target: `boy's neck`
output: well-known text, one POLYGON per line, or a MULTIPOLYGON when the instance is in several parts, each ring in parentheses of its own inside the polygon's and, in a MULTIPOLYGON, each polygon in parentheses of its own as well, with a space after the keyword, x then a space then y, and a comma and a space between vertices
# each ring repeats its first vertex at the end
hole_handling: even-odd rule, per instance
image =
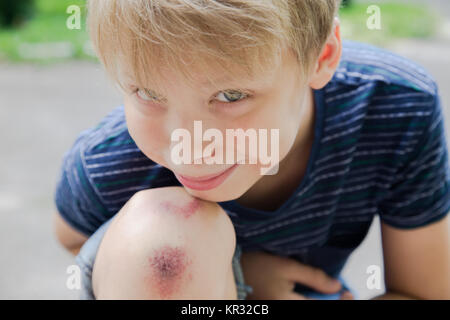
POLYGON ((236 200, 239 204, 248 207, 268 211, 272 211, 276 210, 287 200, 288 200, 303 179, 311 152, 314 138, 315 120, 315 104, 313 91, 310 88, 306 97, 307 101, 306 109, 299 130, 293 146, 284 159, 280 161, 278 173, 274 175, 265 175, 252 186, 249 190, 236 200))

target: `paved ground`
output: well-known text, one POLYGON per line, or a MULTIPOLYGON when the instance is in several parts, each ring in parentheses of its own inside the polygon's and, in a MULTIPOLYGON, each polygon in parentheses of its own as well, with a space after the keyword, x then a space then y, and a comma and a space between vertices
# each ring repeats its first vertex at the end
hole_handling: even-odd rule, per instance
POLYGON ((60 167, 63 154, 69 148, 80 131, 92 126, 112 107, 120 103, 120 99, 113 89, 107 85, 99 66, 87 63, 73 63, 47 67, 27 65, 16 66, 0 65, 0 134, 3 138, 0 143, 2 153, 0 171, 0 241, 1 245, 0 266, 0 298, 72 299, 76 297, 75 293, 65 288, 66 268, 73 263, 72 257, 61 248, 54 239, 51 227, 51 215, 56 210, 53 203, 53 194, 60 167))
MULTIPOLYGON (((98 65, 87 63, 77 62, 44 67, 31 65, 0 65, 0 136, 7 138, 0 140, 0 148, 3 152, 0 161, 0 240, 1 245, 0 266, 0 299, 75 299, 78 292, 68 290, 65 285, 67 277, 66 268, 73 263, 73 257, 62 249, 55 241, 51 227, 51 218, 54 211, 53 194, 63 154, 72 144, 79 132, 94 125, 113 107, 121 102, 118 94, 106 80, 98 65)), ((399 41, 392 50, 412 58, 429 70, 439 83, 446 115, 449 124, 450 88, 450 40, 444 38, 437 41, 399 41)), ((367 276, 366 269, 369 265, 382 265, 378 220, 374 225, 365 241, 354 253, 344 271, 344 276, 351 286, 357 290, 361 298, 369 298, 383 291, 369 291, 365 286, 367 276)), ((441 0, 447 11, 450 18, 450 6, 448 1, 441 0)))

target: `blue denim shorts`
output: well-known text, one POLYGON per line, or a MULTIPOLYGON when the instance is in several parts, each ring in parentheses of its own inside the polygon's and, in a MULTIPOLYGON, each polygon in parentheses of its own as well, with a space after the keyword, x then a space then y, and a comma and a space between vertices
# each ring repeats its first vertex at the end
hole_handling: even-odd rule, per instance
MULTIPOLYGON (((92 287, 92 271, 98 249, 101 241, 108 227, 112 220, 112 218, 107 221, 85 242, 75 260, 81 271, 82 282, 80 296, 80 300, 95 300, 92 287)), ((232 264, 237 290, 237 296, 238 300, 245 300, 248 294, 252 294, 253 290, 251 286, 245 284, 243 273, 240 261, 242 250, 240 246, 236 245, 235 253, 232 260, 232 264)), ((301 286, 296 286, 295 291, 309 298, 325 300, 334 300, 339 299, 341 293, 344 289, 349 291, 357 298, 356 294, 348 288, 343 278, 338 277, 342 284, 342 289, 339 293, 333 294, 323 294, 312 291, 308 291, 296 290, 301 286)))
MULTIPOLYGON (((95 300, 92 287, 92 273, 96 255, 102 239, 108 227, 112 220, 112 218, 107 221, 85 242, 75 260, 81 271, 81 287, 80 300, 95 300)), ((245 284, 242 269, 240 263, 241 247, 237 244, 232 261, 232 265, 237 289, 237 296, 238 300, 245 300, 248 294, 253 291, 251 287, 245 284)))

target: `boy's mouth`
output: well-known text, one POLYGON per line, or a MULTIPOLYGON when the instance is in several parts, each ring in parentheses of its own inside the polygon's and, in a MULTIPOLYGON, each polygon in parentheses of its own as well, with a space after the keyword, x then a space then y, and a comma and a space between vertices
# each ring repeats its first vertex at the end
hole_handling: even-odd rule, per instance
POLYGON ((175 173, 175 175, 180 182, 185 186, 191 189, 198 190, 207 190, 212 189, 220 185, 234 170, 239 164, 235 164, 224 171, 218 173, 197 177, 184 176, 179 174, 175 173))

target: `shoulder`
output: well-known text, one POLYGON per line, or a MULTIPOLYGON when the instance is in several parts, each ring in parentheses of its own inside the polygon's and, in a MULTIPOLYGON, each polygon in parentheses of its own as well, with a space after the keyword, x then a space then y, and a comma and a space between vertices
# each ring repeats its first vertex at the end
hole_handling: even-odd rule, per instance
POLYGON ((380 87, 387 86, 401 87, 405 90, 417 91, 429 94, 433 96, 437 94, 437 88, 436 83, 432 76, 419 64, 411 60, 394 53, 386 49, 381 48, 368 44, 346 40, 343 43, 343 47, 341 60, 332 82, 335 84, 348 85, 367 85, 371 83, 380 87))
POLYGON ((387 166, 400 166, 410 161, 437 122, 443 120, 437 84, 431 75, 422 67, 416 63, 387 50, 356 42, 345 41, 341 62, 333 78, 322 91, 324 108, 323 119, 322 154, 331 159, 330 153, 340 153, 353 156, 353 160, 359 159, 361 163, 383 163, 387 166))
POLYGON ((333 78, 323 90, 326 109, 325 116, 328 116, 328 123, 333 123, 340 128, 339 121, 352 119, 354 123, 359 121, 361 130, 372 131, 380 130, 408 131, 419 129, 429 123, 434 116, 440 116, 440 100, 437 83, 425 69, 415 62, 384 49, 367 44, 350 41, 344 41, 342 60, 333 78))
POLYGON ((348 118, 356 115, 360 117, 365 113, 364 120, 375 119, 384 119, 411 120, 415 115, 424 116, 419 112, 424 112, 428 114, 435 112, 440 106, 438 87, 433 77, 420 65, 408 59, 384 49, 367 44, 344 40, 342 59, 332 79, 324 88, 324 100, 328 115, 336 119, 343 117, 348 118))

